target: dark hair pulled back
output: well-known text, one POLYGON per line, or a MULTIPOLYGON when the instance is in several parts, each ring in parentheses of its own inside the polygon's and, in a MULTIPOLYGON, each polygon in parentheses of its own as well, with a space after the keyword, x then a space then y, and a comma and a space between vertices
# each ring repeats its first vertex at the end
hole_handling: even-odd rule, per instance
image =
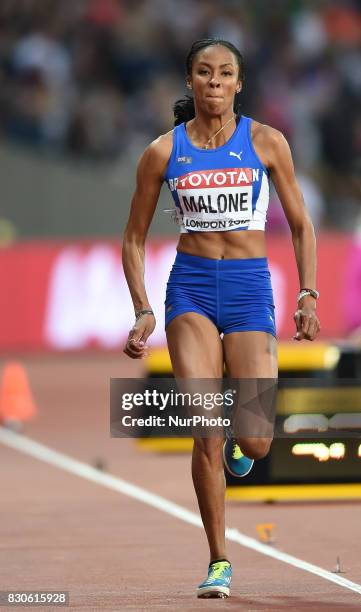
MULTIPOLYGON (((187 76, 190 76, 192 71, 193 60, 198 53, 209 46, 220 45, 229 49, 234 55, 237 61, 239 72, 239 78, 243 83, 245 78, 244 69, 244 62, 243 57, 239 50, 231 43, 225 40, 217 38, 206 38, 195 41, 192 45, 186 59, 186 72, 187 76)), ((193 96, 186 95, 185 97, 176 101, 173 106, 173 110, 175 119, 174 124, 176 126, 184 122, 187 122, 195 117, 195 108, 193 96)), ((236 94, 234 101, 234 111, 238 119, 241 113, 240 94, 236 94)))

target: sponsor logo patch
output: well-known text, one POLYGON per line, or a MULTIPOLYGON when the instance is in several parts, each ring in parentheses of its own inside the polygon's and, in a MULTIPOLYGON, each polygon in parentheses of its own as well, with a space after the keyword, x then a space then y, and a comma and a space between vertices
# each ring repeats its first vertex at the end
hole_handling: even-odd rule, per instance
POLYGON ((229 154, 231 156, 233 156, 237 158, 241 161, 241 159, 243 151, 241 151, 238 153, 236 153, 232 151, 230 151, 229 154))
POLYGON ((177 158, 177 162, 183 164, 191 164, 192 162, 192 157, 188 156, 182 156, 177 158))

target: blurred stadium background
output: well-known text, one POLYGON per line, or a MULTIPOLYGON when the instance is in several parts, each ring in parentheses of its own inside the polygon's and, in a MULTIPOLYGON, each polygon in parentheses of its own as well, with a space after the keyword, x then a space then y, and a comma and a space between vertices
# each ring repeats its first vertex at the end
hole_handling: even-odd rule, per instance
MULTIPOLYGON (((291 144, 299 181, 319 237, 322 337, 340 339, 348 337, 357 342, 361 318, 361 102, 361 2, 349 0, 246 2, 235 1, 185 0, 180 11, 176 0, 76 0, 71 3, 54 0, 2 0, 0 7, 0 164, 1 204, 0 220, 2 305, 0 350, 83 349, 92 346, 119 349, 132 322, 132 307, 121 271, 119 246, 128 213, 137 159, 147 143, 172 127, 172 103, 184 93, 184 57, 194 38, 219 35, 235 43, 245 55, 246 77, 243 99, 244 112, 283 131, 291 144)), ((288 229, 276 195, 272 192, 268 227, 270 259, 278 309, 279 338, 290 338, 293 330, 292 315, 297 284, 288 229)), ((174 252, 176 229, 163 209, 169 207, 169 195, 164 187, 150 233, 147 262, 147 286, 159 321, 153 343, 163 345, 163 290, 174 252)))

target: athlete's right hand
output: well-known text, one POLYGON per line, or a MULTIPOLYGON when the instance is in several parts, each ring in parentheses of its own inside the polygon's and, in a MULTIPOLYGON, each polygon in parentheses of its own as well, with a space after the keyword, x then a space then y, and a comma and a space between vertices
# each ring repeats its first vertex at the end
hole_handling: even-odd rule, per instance
POLYGON ((128 339, 123 352, 133 359, 142 359, 148 356, 148 347, 147 342, 148 338, 154 330, 156 325, 156 320, 153 314, 143 314, 138 317, 133 327, 129 332, 128 339))

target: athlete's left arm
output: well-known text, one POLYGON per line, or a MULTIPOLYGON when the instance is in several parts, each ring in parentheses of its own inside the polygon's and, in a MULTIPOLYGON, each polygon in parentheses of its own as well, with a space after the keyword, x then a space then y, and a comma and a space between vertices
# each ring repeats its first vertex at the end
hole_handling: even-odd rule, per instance
MULTIPOLYGON (((300 283, 300 288, 316 288, 316 240, 313 225, 304 203, 302 194, 296 179, 293 161, 289 145, 281 132, 267 126, 263 126, 263 137, 266 145, 262 151, 266 151, 267 163, 271 178, 277 192, 291 230, 300 283)), ((294 317, 297 329, 294 339, 299 340, 305 339, 313 340, 321 328, 316 313, 316 300, 310 296, 306 296, 300 302, 294 317)))

